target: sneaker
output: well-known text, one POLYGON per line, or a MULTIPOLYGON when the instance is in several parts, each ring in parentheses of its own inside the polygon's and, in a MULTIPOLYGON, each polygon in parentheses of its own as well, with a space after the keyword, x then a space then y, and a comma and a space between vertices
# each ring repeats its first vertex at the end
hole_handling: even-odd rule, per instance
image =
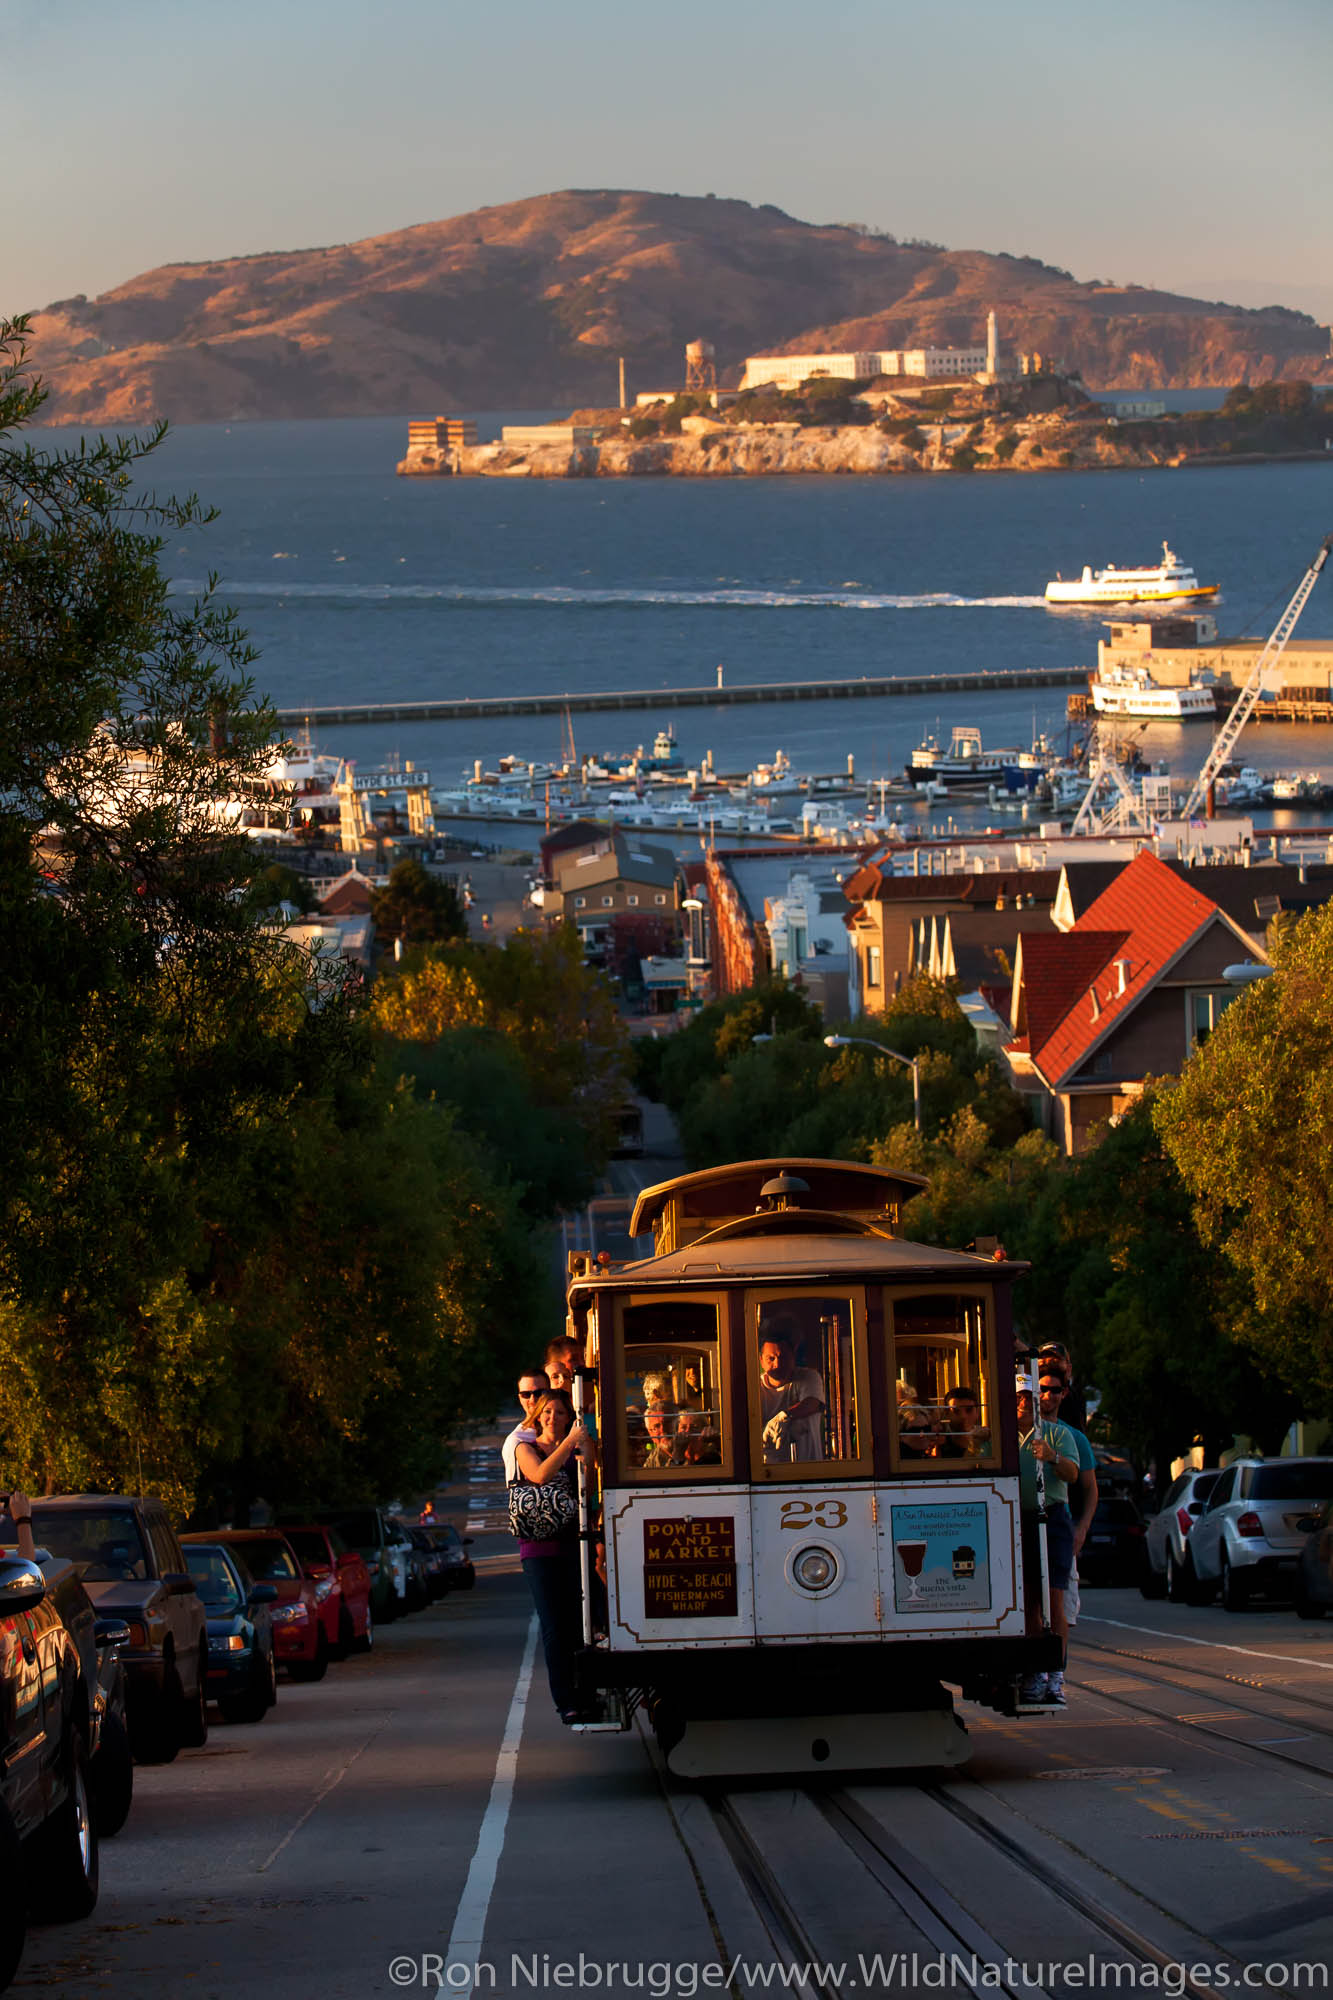
POLYGON ((1064 1682, 1064 1672, 1051 1673, 1047 1678, 1046 1699, 1055 1705, 1067 1706, 1064 1682))
POLYGON ((1048 1698, 1048 1676, 1036 1674, 1027 1677, 1021 1682, 1018 1692, 1019 1703, 1026 1706, 1045 1702, 1048 1698))

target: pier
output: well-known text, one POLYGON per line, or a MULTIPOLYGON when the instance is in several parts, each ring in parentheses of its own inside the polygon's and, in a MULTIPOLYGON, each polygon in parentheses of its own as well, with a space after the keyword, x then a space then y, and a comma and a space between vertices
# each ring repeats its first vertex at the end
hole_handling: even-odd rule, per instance
POLYGON ((905 676, 867 676, 852 680, 832 680, 504 695, 443 699, 407 699, 377 703, 352 703, 277 710, 277 724, 287 728, 484 719, 518 716, 623 710, 701 707, 710 708, 739 705, 1031 689, 1087 685, 1087 667, 1027 669, 992 669, 958 673, 905 676))

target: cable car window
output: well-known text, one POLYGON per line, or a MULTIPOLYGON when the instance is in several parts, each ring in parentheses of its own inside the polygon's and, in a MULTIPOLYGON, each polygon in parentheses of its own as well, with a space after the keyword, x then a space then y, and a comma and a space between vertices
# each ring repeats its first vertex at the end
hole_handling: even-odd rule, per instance
POLYGON ((730 1457, 725 1384, 721 1363, 716 1302, 693 1301, 625 1306, 622 1313, 623 1409, 622 1453, 627 1479, 727 1477, 730 1457))
POLYGON ((890 1419, 896 1470, 953 1474, 997 1464, 999 1443, 995 1412, 988 1293, 936 1292, 887 1298, 893 1402, 890 1419))
POLYGON ((821 1293, 788 1291, 750 1295, 747 1325, 752 1367, 752 1460, 758 1477, 809 1476, 810 1467, 829 1463, 841 1471, 869 1469, 869 1436, 865 1422, 864 1345, 864 1301, 860 1292, 821 1293))

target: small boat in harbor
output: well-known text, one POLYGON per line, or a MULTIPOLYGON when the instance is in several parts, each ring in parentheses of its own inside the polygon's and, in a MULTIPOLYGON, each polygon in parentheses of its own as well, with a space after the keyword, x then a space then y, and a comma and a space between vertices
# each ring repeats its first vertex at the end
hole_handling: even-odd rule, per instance
POLYGON ((1112 565, 1097 571, 1085 564, 1080 578, 1066 581, 1059 575, 1045 586, 1045 600, 1052 605, 1115 605, 1144 602, 1158 603, 1212 598, 1218 594, 1220 585, 1201 585, 1194 571, 1179 560, 1163 541, 1163 561, 1150 567, 1124 568, 1112 565))

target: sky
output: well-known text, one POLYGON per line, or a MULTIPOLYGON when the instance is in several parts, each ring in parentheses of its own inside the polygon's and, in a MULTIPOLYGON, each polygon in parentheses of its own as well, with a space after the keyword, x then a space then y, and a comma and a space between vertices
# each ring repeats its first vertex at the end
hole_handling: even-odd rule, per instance
POLYGON ((0 242, 0 316, 82 293, 91 297, 157 264, 348 241, 564 187, 635 188, 771 202, 810 222, 857 222, 962 248, 1036 256, 1088 280, 1145 284, 1244 305, 1285 304, 1333 321, 1333 204, 1329 204, 1333 46, 1329 0, 933 0, 765 0, 680 0, 646 10, 599 0, 376 0, 38 0, 14 19, 0 52, 0 117, 10 164, 0 242))

